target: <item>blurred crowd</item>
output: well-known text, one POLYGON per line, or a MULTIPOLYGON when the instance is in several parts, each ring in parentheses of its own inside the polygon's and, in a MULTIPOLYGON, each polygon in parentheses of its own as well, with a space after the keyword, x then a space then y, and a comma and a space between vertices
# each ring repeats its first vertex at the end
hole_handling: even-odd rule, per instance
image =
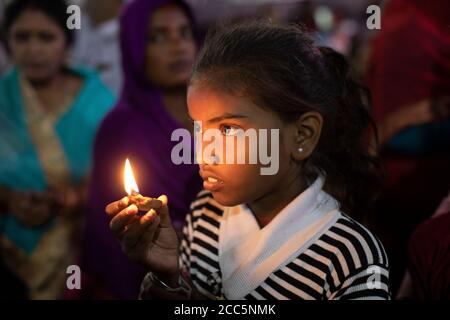
POLYGON ((132 159, 141 193, 152 195, 168 194, 174 227, 181 229, 190 203, 202 186, 195 165, 178 166, 172 163, 170 155, 175 142, 170 141, 171 132, 177 128, 193 129, 186 108, 186 84, 197 53, 208 28, 217 23, 229 23, 254 19, 269 19, 275 23, 298 23, 308 30, 317 42, 345 54, 351 63, 355 78, 370 89, 373 118, 378 130, 377 149, 385 164, 385 181, 375 206, 364 221, 384 244, 390 260, 393 295, 399 299, 450 299, 450 3, 445 0, 332 1, 328 0, 278 1, 84 0, 0 0, 1 37, 0 50, 0 278, 2 298, 53 299, 136 299, 145 270, 127 259, 122 252, 119 244, 109 231, 109 222, 104 212, 106 204, 125 195, 122 179, 123 165, 126 158, 132 159), (81 290, 67 290, 66 285, 66 267, 72 264, 80 265, 82 272, 81 290), (82 7, 80 30, 69 30, 66 25, 68 3, 82 7), (378 5, 381 10, 381 28, 371 30, 366 26, 368 5, 378 5), (132 11, 134 2, 154 1, 151 12, 132 11))

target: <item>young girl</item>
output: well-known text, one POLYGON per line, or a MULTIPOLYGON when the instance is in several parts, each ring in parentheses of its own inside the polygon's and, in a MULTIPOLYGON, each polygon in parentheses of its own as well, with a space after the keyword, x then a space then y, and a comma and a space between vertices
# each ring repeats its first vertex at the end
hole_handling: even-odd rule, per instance
POLYGON ((188 90, 188 108, 191 119, 202 122, 202 130, 217 129, 227 138, 237 138, 240 129, 279 129, 279 140, 265 143, 279 143, 279 168, 275 175, 261 175, 262 164, 225 164, 220 155, 214 155, 214 161, 203 160, 200 164, 200 174, 204 180, 204 189, 191 206, 180 247, 170 222, 166 195, 151 201, 151 209, 143 217, 136 214, 141 205, 128 197, 110 204, 105 210, 112 218, 110 227, 120 240, 124 251, 131 258, 144 264, 150 271, 145 278, 141 290, 141 298, 284 299, 389 299, 388 258, 379 240, 349 216, 360 216, 368 211, 376 189, 378 160, 370 155, 364 136, 371 119, 363 102, 362 91, 348 76, 348 65, 343 57, 331 49, 317 47, 295 26, 277 26, 269 23, 255 22, 230 27, 210 33, 194 67, 188 90))

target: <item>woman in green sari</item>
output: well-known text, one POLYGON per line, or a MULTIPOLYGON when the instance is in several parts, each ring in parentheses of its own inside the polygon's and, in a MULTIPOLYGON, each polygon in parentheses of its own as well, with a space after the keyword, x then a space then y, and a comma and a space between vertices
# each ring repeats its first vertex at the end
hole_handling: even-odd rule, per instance
POLYGON ((15 66, 11 71, 0 79, 0 261, 25 284, 29 299, 56 299, 62 297, 66 288, 67 266, 76 263, 77 243, 82 228, 83 210, 77 203, 83 203, 84 189, 89 172, 92 146, 97 126, 115 102, 113 97, 94 72, 80 68, 68 68, 64 62, 74 35, 66 26, 66 4, 61 0, 13 0, 6 9, 4 28, 6 32, 6 45, 15 66))

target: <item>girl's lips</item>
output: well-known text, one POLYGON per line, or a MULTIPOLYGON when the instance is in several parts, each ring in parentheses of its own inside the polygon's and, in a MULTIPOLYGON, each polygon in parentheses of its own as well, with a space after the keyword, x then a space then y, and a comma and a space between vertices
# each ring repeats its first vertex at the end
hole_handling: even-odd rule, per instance
POLYGON ((203 185, 204 189, 208 190, 209 191, 216 191, 222 187, 223 186, 223 182, 218 180, 215 181, 210 178, 206 180, 204 180, 203 185))
POLYGON ((200 174, 203 180, 204 180, 203 185, 204 189, 211 191, 216 191, 222 187, 224 183, 223 181, 204 172, 200 172, 200 174))

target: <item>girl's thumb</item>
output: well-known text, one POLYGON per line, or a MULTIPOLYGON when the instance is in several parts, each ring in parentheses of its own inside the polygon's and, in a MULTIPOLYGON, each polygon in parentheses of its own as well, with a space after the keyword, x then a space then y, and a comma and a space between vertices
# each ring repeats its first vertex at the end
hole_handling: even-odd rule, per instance
POLYGON ((157 198, 162 202, 162 205, 160 209, 158 211, 161 221, 161 226, 166 227, 170 227, 171 225, 171 221, 169 213, 168 204, 168 198, 166 195, 162 195, 157 198))

